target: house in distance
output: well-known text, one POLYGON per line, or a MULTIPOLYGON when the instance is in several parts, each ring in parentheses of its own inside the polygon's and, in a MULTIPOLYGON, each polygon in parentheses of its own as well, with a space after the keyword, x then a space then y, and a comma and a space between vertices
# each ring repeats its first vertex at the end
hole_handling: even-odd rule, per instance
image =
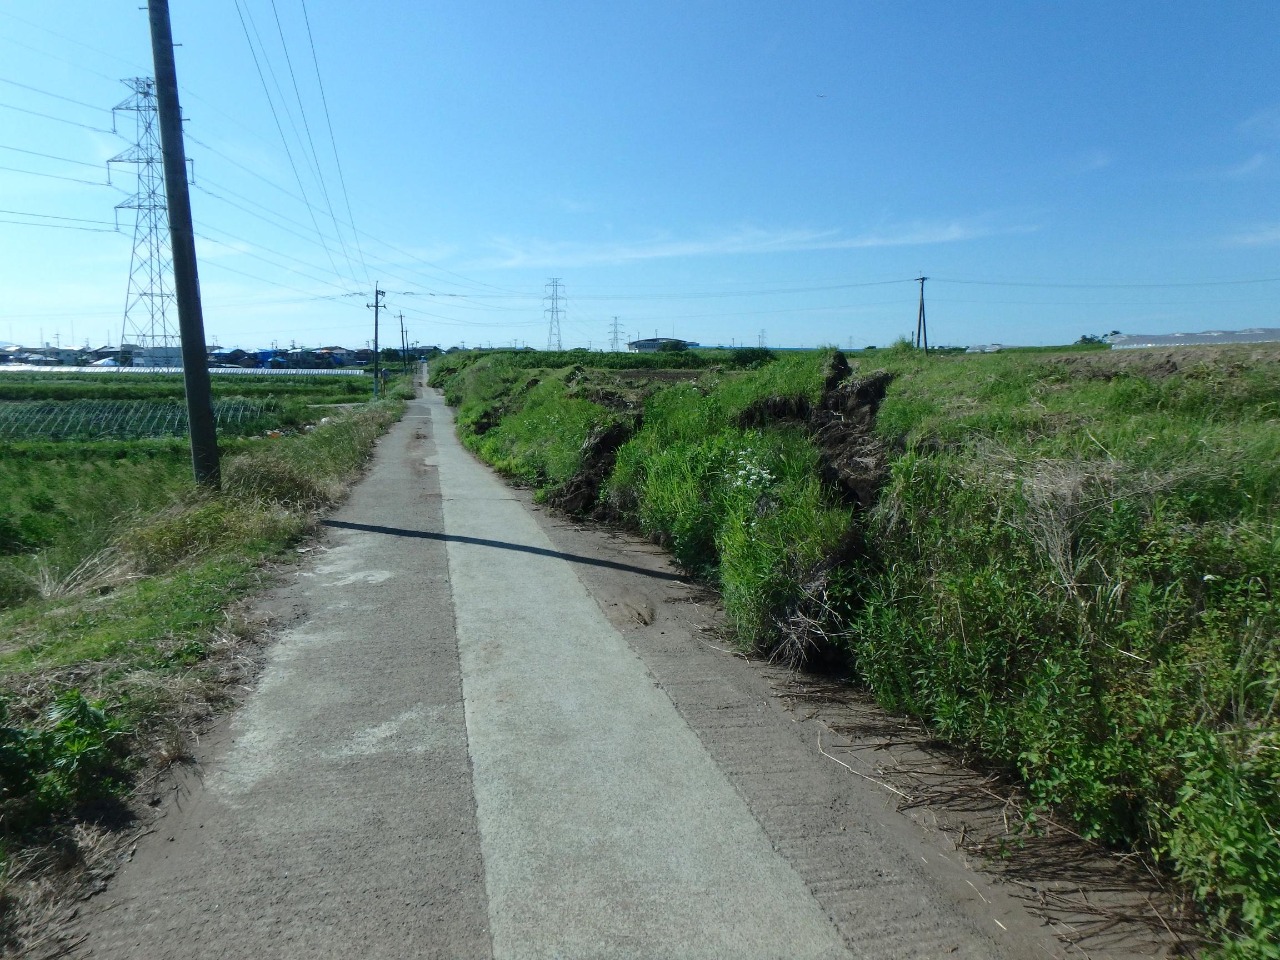
POLYGON ((675 338, 653 337, 628 342, 628 348, 631 352, 652 353, 667 351, 677 351, 694 348, 701 346, 698 342, 686 341, 675 338))

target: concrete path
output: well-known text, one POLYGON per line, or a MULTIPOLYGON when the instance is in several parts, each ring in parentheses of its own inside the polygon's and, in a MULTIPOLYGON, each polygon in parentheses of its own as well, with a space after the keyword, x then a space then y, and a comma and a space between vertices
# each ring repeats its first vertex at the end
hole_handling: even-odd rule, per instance
POLYGON ((84 920, 83 956, 124 958, 492 957, 497 958, 1043 957, 1060 955, 1054 943, 1020 908, 947 859, 894 819, 881 790, 854 779, 801 743, 794 723, 756 690, 742 663, 703 650, 645 597, 655 585, 685 590, 660 559, 608 555, 531 514, 524 501, 475 462, 454 439, 451 414, 434 394, 416 403, 380 446, 373 471, 333 519, 323 552, 268 601, 294 620, 273 647, 260 687, 209 750, 202 782, 193 782, 84 920), (643 628, 658 618, 652 632, 627 633, 627 610, 643 628))
MULTIPOLYGON (((472 762, 495 955, 499 957, 847 957, 839 934, 790 866, 775 853, 761 827, 645 668, 512 492, 477 464, 459 445, 439 439, 434 460, 439 470, 472 762)), ((447 411, 435 401, 432 414, 447 424, 447 411)))

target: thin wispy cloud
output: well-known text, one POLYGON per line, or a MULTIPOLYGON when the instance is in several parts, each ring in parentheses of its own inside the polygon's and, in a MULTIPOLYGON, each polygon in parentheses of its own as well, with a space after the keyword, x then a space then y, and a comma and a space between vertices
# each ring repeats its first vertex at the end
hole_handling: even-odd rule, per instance
POLYGON ((839 230, 741 228, 708 237, 685 239, 666 237, 628 243, 590 244, 578 242, 553 242, 536 240, 522 243, 509 240, 497 241, 501 253, 485 262, 472 265, 472 269, 487 268, 579 267, 588 265, 619 264, 650 260, 906 246, 962 242, 993 235, 1034 231, 1035 227, 992 227, 980 221, 953 220, 902 224, 850 236, 839 230))
POLYGON ((1274 165, 1272 154, 1264 151, 1258 151, 1236 162, 1188 170, 1173 176, 1174 180, 1186 182, 1218 182, 1236 180, 1246 180, 1268 173, 1274 165))
POLYGON ((1255 153, 1244 161, 1229 167, 1222 173, 1227 179, 1243 179, 1261 171, 1268 166, 1270 157, 1264 153, 1255 153))
POLYGON ((1223 238, 1223 245, 1230 247, 1254 247, 1280 245, 1280 223, 1254 226, 1223 238))
POLYGON ((1075 158, 1071 166, 1072 172, 1078 175, 1093 173, 1111 166, 1114 161, 1113 156, 1105 150, 1097 149, 1081 154, 1075 158))
POLYGON ((1268 140, 1280 140, 1280 104, 1276 104, 1258 111, 1241 122, 1238 127, 1240 133, 1250 137, 1268 140))

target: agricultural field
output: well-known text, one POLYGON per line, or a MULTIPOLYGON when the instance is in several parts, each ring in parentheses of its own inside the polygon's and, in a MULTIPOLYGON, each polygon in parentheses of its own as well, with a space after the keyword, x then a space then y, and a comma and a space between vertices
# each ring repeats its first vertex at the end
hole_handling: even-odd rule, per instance
POLYGON ((251 655, 253 631, 229 613, 235 601, 261 584, 263 566, 312 529, 318 511, 337 501, 361 470, 376 439, 400 414, 412 386, 393 382, 387 400, 371 401, 369 382, 357 377, 213 378, 222 457, 222 490, 215 492, 194 486, 180 376, 72 377, 0 373, 0 954, 19 947, 32 933, 24 925, 40 901, 84 868, 78 851, 100 834, 83 822, 85 812, 118 809, 139 771, 183 760, 193 732, 227 701, 226 686, 237 681, 251 655))
MULTIPOLYGON (((47 440, 127 440, 166 436, 186 436, 189 430, 185 402, 176 400, 95 400, 58 401, 0 401, 0 441, 47 440)), ((222 435, 262 432, 280 425, 280 405, 269 399, 220 398, 212 404, 217 428, 222 435)))
POLYGON ((1144 851, 1182 886, 1219 958, 1280 957, 1280 560, 1280 348, 1269 346, 1152 351, 1046 350, 927 357, 902 345, 848 356, 833 351, 734 359, 727 353, 681 370, 602 369, 580 358, 539 368, 529 355, 450 356, 432 364, 432 380, 456 407, 464 442, 509 477, 571 512, 628 526, 667 546, 682 565, 721 591, 729 625, 744 649, 846 677, 892 710, 921 719, 935 735, 1020 783, 1036 806, 1111 849, 1144 851))

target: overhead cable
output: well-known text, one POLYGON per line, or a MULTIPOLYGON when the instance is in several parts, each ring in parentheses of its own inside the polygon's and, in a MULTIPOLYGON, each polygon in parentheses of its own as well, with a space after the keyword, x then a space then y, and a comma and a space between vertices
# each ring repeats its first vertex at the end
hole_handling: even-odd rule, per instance
POLYGON ((313 62, 332 149, 347 212, 349 224, 352 228, 354 241, 367 279, 368 269, 364 262, 364 256, 359 239, 359 232, 354 226, 354 217, 336 143, 331 117, 317 56, 306 0, 300 0, 313 62))
MULTIPOLYGON (((235 0, 235 5, 246 40, 278 132, 288 160, 300 192, 313 222, 313 226, 330 262, 330 266, 335 274, 339 273, 330 251, 321 233, 310 203, 306 198, 306 190, 291 151, 281 123, 255 48, 240 0, 235 0)), ((262 54, 265 60, 266 54, 265 47, 262 54)), ((281 103, 283 107, 287 110, 287 105, 281 103)))
POLYGON ((291 59, 275 0, 271 0, 271 6, 298 106, 300 115, 313 162, 314 170, 321 189, 330 218, 334 225, 340 247, 354 278, 354 268, 335 214, 327 185, 316 150, 305 108, 291 59))
POLYGON ((40 172, 0 165, 0 170, 27 175, 54 179, 95 186, 109 187, 124 193, 128 192, 106 181, 95 181, 40 172))
POLYGON ((96 163, 92 163, 21 148, 0 144, 0 149, 8 150, 20 153, 97 169, 101 169, 103 165, 96 163))
POLYGON ((72 120, 14 105, 0 102, 0 108, 6 109, 85 129, 96 133, 113 134, 114 131, 72 120))

